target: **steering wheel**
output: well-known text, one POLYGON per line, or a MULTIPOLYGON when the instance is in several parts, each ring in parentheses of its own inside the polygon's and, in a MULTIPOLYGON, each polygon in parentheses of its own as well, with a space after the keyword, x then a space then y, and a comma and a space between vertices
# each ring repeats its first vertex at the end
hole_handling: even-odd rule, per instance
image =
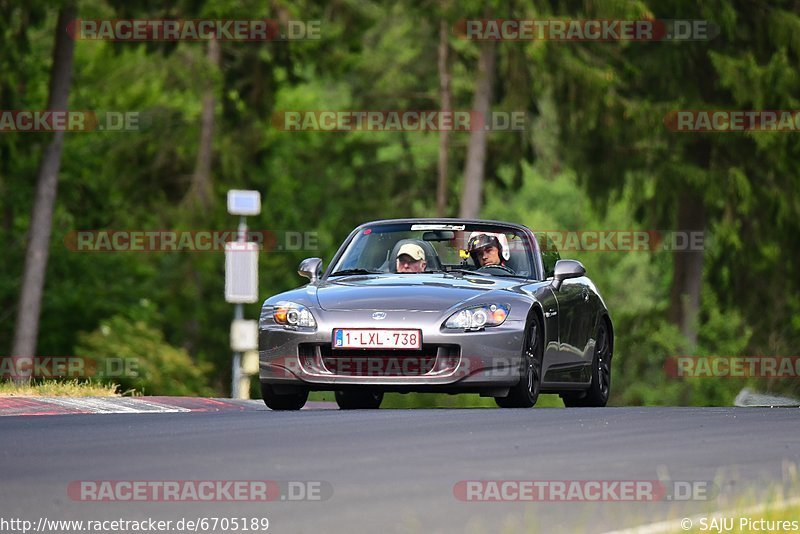
POLYGON ((503 265, 497 264, 487 265, 479 267, 476 271, 489 271, 492 269, 496 269, 513 275, 517 274, 513 270, 503 265))

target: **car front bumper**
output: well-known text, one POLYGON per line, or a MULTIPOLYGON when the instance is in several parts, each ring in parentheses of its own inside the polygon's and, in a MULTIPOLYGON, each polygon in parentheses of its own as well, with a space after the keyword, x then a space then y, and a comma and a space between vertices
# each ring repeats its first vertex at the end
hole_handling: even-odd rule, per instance
POLYGON ((361 349, 344 351, 332 348, 333 328, 376 328, 376 322, 370 319, 354 320, 352 311, 315 313, 318 325, 316 331, 289 330, 277 325, 262 327, 259 332, 260 381, 277 386, 299 386, 314 390, 332 390, 354 386, 367 386, 389 391, 478 391, 487 388, 512 386, 519 381, 524 327, 524 321, 507 319, 502 325, 472 332, 441 330, 442 314, 430 312, 393 312, 391 318, 381 322, 380 328, 420 329, 423 346, 421 350, 383 350, 361 349))

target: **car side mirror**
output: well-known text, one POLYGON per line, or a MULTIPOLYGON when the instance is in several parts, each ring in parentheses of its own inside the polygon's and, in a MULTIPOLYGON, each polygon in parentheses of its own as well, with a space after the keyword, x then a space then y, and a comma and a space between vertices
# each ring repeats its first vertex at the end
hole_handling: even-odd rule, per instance
POLYGON ((564 280, 566 279, 582 277, 586 274, 586 269, 578 260, 558 260, 554 267, 554 279, 552 283, 555 290, 559 290, 564 280))
POLYGON ((322 275, 322 259, 314 257, 304 259, 300 264, 297 271, 299 275, 308 278, 311 283, 315 283, 322 275))

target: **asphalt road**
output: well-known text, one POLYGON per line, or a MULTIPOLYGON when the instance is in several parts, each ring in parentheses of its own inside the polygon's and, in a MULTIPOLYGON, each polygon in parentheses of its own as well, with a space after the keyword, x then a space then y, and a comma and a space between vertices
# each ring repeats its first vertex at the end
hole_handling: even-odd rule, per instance
POLYGON ((287 413, 272 412, 88 415, 0 418, 0 518, 101 520, 116 519, 226 517, 269 518, 269 532, 477 532, 601 532, 723 508, 744 494, 783 480, 800 461, 800 408, 609 408, 605 409, 454 410, 306 411, 287 413), (666 477, 680 481, 716 481, 720 493, 707 500, 642 502, 464 502, 456 498, 453 487, 463 480, 652 480, 666 477), (229 502, 84 502, 72 499, 67 489, 73 480, 254 480, 321 481, 332 493, 323 501, 229 502))

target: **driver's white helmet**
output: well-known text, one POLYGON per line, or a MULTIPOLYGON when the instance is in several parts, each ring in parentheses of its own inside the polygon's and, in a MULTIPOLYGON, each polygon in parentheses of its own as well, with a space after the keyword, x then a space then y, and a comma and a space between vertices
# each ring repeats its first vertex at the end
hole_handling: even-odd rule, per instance
POLYGON ((470 255, 479 249, 488 246, 497 246, 500 252, 501 257, 506 261, 510 259, 510 247, 506 235, 501 233, 495 233, 489 232, 478 231, 470 233, 467 243, 467 249, 470 255))

